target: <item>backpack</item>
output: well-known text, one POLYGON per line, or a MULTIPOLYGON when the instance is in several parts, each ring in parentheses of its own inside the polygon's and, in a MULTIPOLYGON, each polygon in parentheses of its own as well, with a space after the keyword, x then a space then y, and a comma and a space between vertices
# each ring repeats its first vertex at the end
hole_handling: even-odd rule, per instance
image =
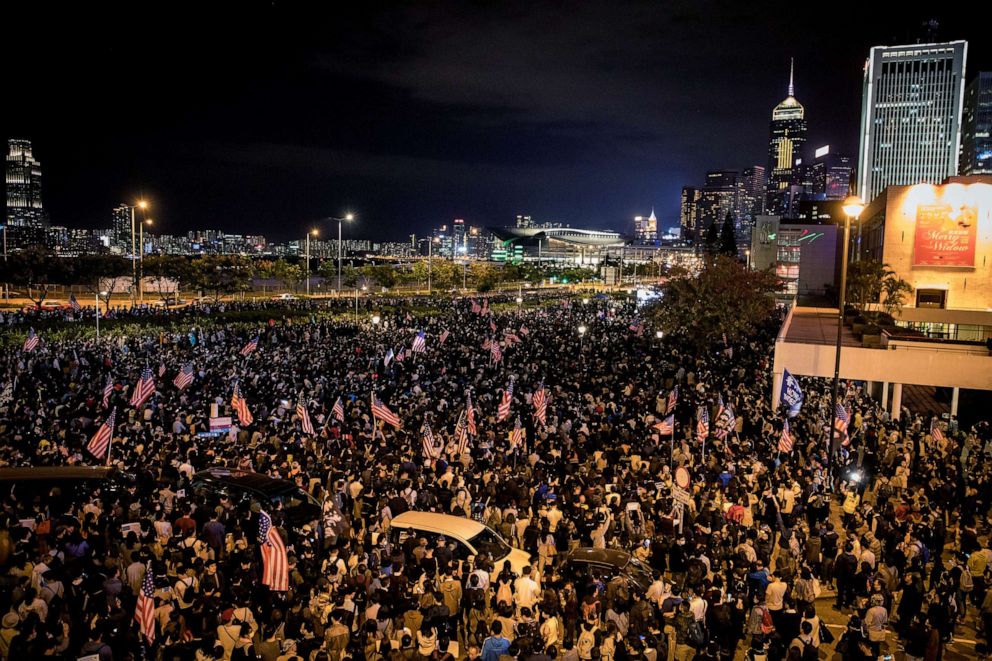
POLYGON ((767 635, 775 631, 774 624, 768 608, 763 606, 762 609, 762 615, 761 628, 762 634, 767 635))
POLYGON ((704 647, 707 642, 707 636, 700 622, 694 620, 689 627, 687 633, 688 642, 693 647, 698 649, 704 647))
POLYGON ((973 578, 969 568, 967 566, 963 566, 959 579, 959 590, 964 593, 970 593, 974 587, 973 578))
POLYGON ((590 659, 592 655, 592 650, 595 645, 595 636, 593 631, 587 630, 583 630, 579 636, 576 645, 576 649, 581 659, 590 659))
POLYGON ((930 551, 927 545, 923 543, 918 541, 917 546, 924 565, 929 564, 930 560, 930 551))

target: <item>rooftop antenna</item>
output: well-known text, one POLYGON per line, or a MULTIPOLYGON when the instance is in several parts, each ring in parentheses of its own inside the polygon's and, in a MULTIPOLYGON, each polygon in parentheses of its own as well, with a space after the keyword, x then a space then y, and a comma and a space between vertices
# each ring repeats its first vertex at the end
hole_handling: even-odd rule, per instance
POLYGON ((788 90, 788 96, 793 98, 794 94, 794 84, 793 80, 794 72, 794 58, 790 58, 790 74, 788 90))

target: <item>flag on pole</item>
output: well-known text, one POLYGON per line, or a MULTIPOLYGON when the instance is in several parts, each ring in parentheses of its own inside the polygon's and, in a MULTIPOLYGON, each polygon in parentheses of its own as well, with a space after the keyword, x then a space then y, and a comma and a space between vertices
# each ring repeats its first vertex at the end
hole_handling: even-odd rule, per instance
POLYGON ((469 436, 466 412, 463 410, 456 424, 455 433, 455 452, 460 455, 465 453, 468 446, 469 436))
POLYGON ((941 425, 937 418, 935 417, 931 419, 930 434, 933 441, 937 442, 941 442, 945 441, 945 435, 941 425))
POLYGON ((160 362, 160 365, 158 371, 158 377, 161 378, 163 377, 167 370, 166 366, 164 362, 160 362))
POLYGON ((109 405, 110 398, 113 393, 114 385, 112 377, 108 374, 105 385, 103 390, 102 399, 102 408, 106 409, 109 405))
POLYGON ((239 383, 235 382, 231 401, 231 405, 237 414, 240 424, 244 426, 252 425, 253 417, 244 398, 241 394, 239 383))
POLYGON ((674 415, 670 414, 662 421, 653 425, 653 428, 658 431, 659 434, 664 435, 674 435, 674 415))
POLYGON ((840 402, 837 402, 835 407, 834 426, 842 440, 841 444, 845 446, 850 443, 850 438, 848 430, 850 419, 850 414, 840 402))
POLYGON ((521 426, 521 422, 519 416, 517 416, 514 427, 510 436, 510 442, 511 448, 515 449, 522 444, 523 436, 523 430, 521 426))
POLYGON ((342 400, 339 395, 332 409, 332 416, 340 422, 344 422, 345 413, 342 400))
POLYGON ((256 335, 246 343, 239 353, 243 356, 248 356, 254 352, 257 349, 259 341, 259 336, 256 335))
POLYGON ((150 563, 146 563, 144 575, 136 604, 134 618, 138 625, 140 633, 150 646, 155 640, 155 621, 154 586, 153 573, 150 563))
POLYGON ((780 395, 781 402, 789 408, 787 414, 789 418, 794 418, 799 414, 804 398, 804 396, 798 381, 788 370, 784 370, 780 395))
POLYGON ((426 351, 426 344, 425 333, 422 331, 417 334, 412 343, 411 352, 416 353, 420 353, 426 351))
POLYGON ((506 388, 503 393, 501 400, 498 406, 497 415, 497 422, 502 422, 509 417, 514 388, 512 379, 509 380, 506 388))
POLYGON ((70 293, 70 295, 68 303, 71 309, 75 312, 79 312, 81 309, 81 307, 73 293, 70 293))
POLYGON ((475 436, 477 433, 477 426, 475 418, 475 411, 472 402, 471 394, 467 393, 466 415, 467 429, 468 434, 475 436))
POLYGON ((496 332, 497 328, 495 322, 491 321, 490 324, 490 328, 492 332, 496 332))
POLYGON ((277 529, 273 526, 271 517, 264 510, 259 512, 259 531, 258 536, 263 564, 262 584, 267 586, 273 591, 289 591, 289 576, 287 551, 284 543, 277 529))
POLYGON ((142 372, 140 377, 134 388, 130 401, 131 405, 137 408, 142 406, 155 391, 155 384, 154 377, 151 370, 146 366, 142 372))
POLYGON ((670 415, 673 413, 678 401, 679 395, 679 389, 677 384, 670 392, 667 401, 666 414, 670 415))
POLYGON ((698 410, 697 415, 697 421, 696 434, 698 442, 704 442, 709 434, 709 413, 705 406, 701 406, 698 410))
POLYGON ((784 422, 783 427, 778 444, 778 449, 780 452, 789 453, 793 450, 794 444, 794 440, 790 432, 790 426, 787 418, 784 422))
POLYGON ((490 347, 491 359, 493 364, 499 364, 502 360, 502 351, 498 341, 492 340, 490 343, 490 347))
POLYGON ((395 356, 395 360, 398 362, 402 362, 406 359, 405 348, 401 347, 395 356))
POLYGON ((439 345, 443 345, 448 338, 450 334, 448 330, 446 328, 441 334, 439 338, 439 345))
POLYGON ((481 306, 478 303, 475 299, 471 299, 471 311, 475 314, 480 314, 482 310, 481 306))
POLYGON ((192 363, 188 361, 180 370, 173 381, 174 385, 181 391, 190 385, 194 379, 194 371, 192 363))
POLYGON ((432 461, 440 458, 442 453, 442 448, 437 444, 429 423, 425 420, 422 438, 422 449, 425 458, 432 461))
POLYGON ((481 347, 484 350, 490 350, 492 342, 492 340, 491 339, 487 337, 484 341, 481 347))
POLYGON ((314 435, 314 429, 304 400, 301 396, 298 400, 296 407, 296 414, 300 418, 302 433, 309 435, 314 435))
POLYGON ((38 346, 40 340, 38 336, 35 332, 33 328, 30 328, 26 339, 23 346, 23 351, 29 353, 35 351, 38 346))
POLYGON ((388 368, 389 364, 394 358, 394 352, 390 347, 387 351, 384 357, 384 367, 388 368))
POLYGON ((115 422, 116 408, 111 410, 110 414, 87 444, 87 451, 96 458, 101 460, 105 458, 111 443, 115 422))
POLYGON ((534 410, 534 417, 540 422, 542 426, 546 425, 547 401, 547 397, 543 381, 542 380, 537 390, 532 397, 532 402, 534 410))
POLYGON ((371 407, 372 413, 374 417, 387 423, 398 429, 402 426, 400 418, 393 412, 373 393, 372 396, 371 407))

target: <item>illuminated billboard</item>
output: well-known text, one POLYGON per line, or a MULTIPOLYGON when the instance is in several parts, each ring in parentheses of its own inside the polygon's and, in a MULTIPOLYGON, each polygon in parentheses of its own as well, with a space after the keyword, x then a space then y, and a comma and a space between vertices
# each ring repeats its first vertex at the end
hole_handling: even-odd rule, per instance
POLYGON ((919 205, 916 210, 916 222, 913 261, 913 266, 944 267, 974 267, 977 241, 978 209, 973 206, 963 205, 936 204, 932 205, 919 205))

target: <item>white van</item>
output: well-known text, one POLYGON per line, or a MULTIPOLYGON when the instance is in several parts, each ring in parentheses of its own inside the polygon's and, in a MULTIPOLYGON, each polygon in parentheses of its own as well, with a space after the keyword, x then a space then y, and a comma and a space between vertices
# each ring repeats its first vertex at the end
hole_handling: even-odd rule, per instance
POLYGON ((394 546, 401 545, 411 537, 428 539, 428 543, 433 546, 439 536, 457 542, 454 559, 466 562, 470 557, 488 553, 494 560, 494 575, 499 573, 505 561, 509 561, 511 569, 520 576, 524 567, 530 565, 530 554, 522 550, 511 547, 500 535, 485 525, 472 519, 443 514, 417 511, 407 511, 393 518, 390 523, 390 541, 394 546))

